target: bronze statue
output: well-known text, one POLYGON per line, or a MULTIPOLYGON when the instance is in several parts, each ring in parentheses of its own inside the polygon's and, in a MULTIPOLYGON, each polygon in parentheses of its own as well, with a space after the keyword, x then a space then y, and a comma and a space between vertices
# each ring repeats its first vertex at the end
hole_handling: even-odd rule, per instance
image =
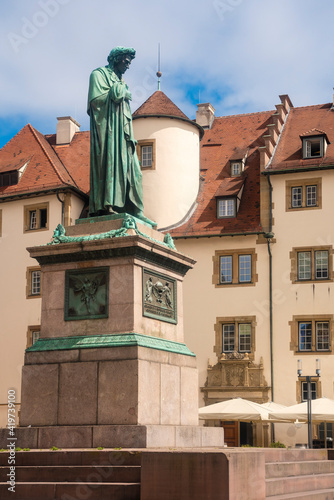
POLYGON ((89 85, 88 104, 88 113, 90 117, 90 206, 89 211, 91 216, 102 215, 113 213, 128 213, 155 227, 157 225, 143 215, 143 200, 142 175, 136 151, 136 141, 133 134, 131 109, 130 108, 131 94, 122 76, 129 67, 135 56, 134 48, 116 47, 110 53, 108 57, 108 65, 97 69, 91 73, 89 85))

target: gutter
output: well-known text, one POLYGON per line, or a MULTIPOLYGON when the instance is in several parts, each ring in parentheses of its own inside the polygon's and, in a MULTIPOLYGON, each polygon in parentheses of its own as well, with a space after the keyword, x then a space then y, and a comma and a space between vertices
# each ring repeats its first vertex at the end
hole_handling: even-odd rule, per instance
POLYGON ((264 235, 269 234, 264 231, 252 231, 254 232, 224 233, 211 234, 191 235, 185 235, 179 236, 171 234, 174 240, 181 239, 198 239, 202 238, 223 237, 230 237, 239 236, 260 235, 264 235))
POLYGON ((314 165, 307 167, 308 166, 300 167, 288 168, 279 170, 275 170, 273 169, 261 172, 262 175, 273 175, 294 173, 311 171, 322 170, 329 170, 334 169, 334 165, 314 165))
POLYGON ((88 199, 88 195, 83 192, 79 189, 73 186, 67 185, 69 186, 64 186, 56 188, 51 188, 42 190, 34 191, 27 191, 19 193, 13 193, 6 196, 0 196, 0 203, 10 201, 14 201, 17 199, 21 199, 33 197, 37 197, 44 196, 50 194, 66 192, 70 190, 74 192, 79 195, 83 200, 88 199))

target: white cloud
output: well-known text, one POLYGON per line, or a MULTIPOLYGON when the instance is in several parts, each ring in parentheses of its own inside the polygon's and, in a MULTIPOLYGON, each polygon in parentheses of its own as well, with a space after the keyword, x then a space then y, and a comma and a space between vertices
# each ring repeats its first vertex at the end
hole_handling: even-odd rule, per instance
POLYGON ((331 59, 334 35, 326 20, 332 18, 334 6, 331 0, 323 0, 320 5, 310 0, 183 0, 110 2, 103 0, 17 0, 3 5, 0 26, 4 50, 0 53, 2 94, 4 98, 0 110, 0 117, 22 115, 36 126, 49 126, 44 132, 55 131, 56 116, 72 114, 87 129, 86 105, 88 81, 91 70, 106 63, 106 56, 114 45, 134 46, 138 54, 125 78, 134 95, 133 110, 156 90, 157 46, 161 42, 162 89, 192 119, 195 115, 197 96, 202 100, 212 102, 218 115, 267 109, 273 109, 279 94, 288 93, 296 106, 330 101, 332 97, 331 59))

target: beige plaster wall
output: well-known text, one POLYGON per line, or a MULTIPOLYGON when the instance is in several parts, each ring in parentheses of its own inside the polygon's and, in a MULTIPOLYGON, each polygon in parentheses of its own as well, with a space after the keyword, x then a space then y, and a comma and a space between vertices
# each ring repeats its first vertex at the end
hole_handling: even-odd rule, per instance
MULTIPOLYGON (((24 359, 24 351, 26 347, 28 326, 41 325, 41 298, 26 298, 26 272, 28 267, 38 266, 37 260, 31 258, 26 250, 27 247, 44 244, 50 241, 54 230, 61 220, 61 205, 55 195, 41 197, 1 203, 2 217, 2 234, 0 241, 1 281, 0 294, 0 303, 1 319, 0 342, 1 361, 0 366, 0 427, 7 424, 7 397, 8 389, 15 388, 17 396, 16 401, 20 404, 21 378, 21 371, 24 359), (49 213, 48 230, 34 231, 24 234, 24 206, 39 203, 49 202, 49 213)), ((82 202, 74 204, 73 213, 81 211, 82 202)))
MULTIPOLYGON (((274 305, 273 325, 274 335, 274 363, 275 401, 287 405, 296 404, 298 378, 297 373, 297 360, 302 359, 303 375, 315 375, 317 357, 321 362, 321 395, 334 399, 333 382, 334 377, 333 352, 294 353, 290 348, 291 332, 289 322, 296 316, 328 315, 334 313, 334 287, 333 282, 306 282, 292 283, 290 275, 291 271, 290 253, 293 247, 314 247, 324 245, 334 245, 334 228, 332 222, 334 210, 334 201, 332 189, 334 178, 334 172, 328 171, 304 172, 286 175, 272 176, 274 210, 273 208, 274 224, 273 228, 276 242, 272 247, 273 259, 273 287, 276 292, 277 301, 274 305), (310 209, 287 212, 285 204, 286 196, 286 180, 292 180, 317 178, 322 177, 322 209, 310 209)), ((292 425, 284 425, 280 424, 275 426, 277 438, 287 444, 293 444, 297 442, 307 442, 307 430, 305 425, 299 431, 292 425)))
POLYGON ((195 201, 198 193, 199 183, 199 130, 190 123, 175 119, 165 118, 140 118, 133 121, 134 133, 136 140, 143 140, 156 139, 156 154, 155 169, 143 169, 144 210, 146 215, 157 222, 159 228, 164 228, 176 223, 184 218, 195 201))
MULTIPOLYGON (((258 364, 262 356, 264 360, 264 374, 267 382, 270 386, 269 316, 268 301, 268 256, 266 244, 257 244, 257 236, 240 237, 185 239, 176 240, 175 244, 178 250, 194 258, 197 262, 193 270, 188 272, 184 281, 184 317, 185 343, 197 355, 197 365, 199 372, 199 386, 203 387, 207 377, 208 360, 210 359, 212 364, 216 364, 218 360, 213 350, 215 343, 215 336, 214 327, 217 317, 256 316, 257 324, 255 330, 255 354, 254 361, 258 364), (254 248, 257 255, 256 270, 258 281, 255 286, 227 286, 216 288, 212 282, 213 270, 213 257, 216 250, 254 248)), ((203 395, 200 391, 199 396, 199 406, 204 406, 203 395)))

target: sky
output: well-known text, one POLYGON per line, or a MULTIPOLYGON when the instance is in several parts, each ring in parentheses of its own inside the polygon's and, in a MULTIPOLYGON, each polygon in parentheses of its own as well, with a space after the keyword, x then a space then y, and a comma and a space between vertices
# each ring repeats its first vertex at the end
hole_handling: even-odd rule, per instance
POLYGON ((330 22, 334 17, 334 2, 330 0, 196 0, 15 0, 1 2, 0 29, 1 44, 0 59, 0 148, 28 122, 43 134, 56 133, 57 116, 71 116, 79 122, 82 130, 89 130, 89 121, 86 110, 89 75, 93 69, 107 64, 107 56, 112 48, 118 45, 136 48, 136 57, 124 77, 132 93, 132 111, 136 110, 157 88, 158 48, 160 44, 161 90, 191 119, 195 118, 198 102, 209 102, 214 106, 216 116, 271 110, 280 102, 279 95, 287 93, 295 106, 303 106, 332 102, 334 78, 331 61, 334 49, 334 31, 330 22))

